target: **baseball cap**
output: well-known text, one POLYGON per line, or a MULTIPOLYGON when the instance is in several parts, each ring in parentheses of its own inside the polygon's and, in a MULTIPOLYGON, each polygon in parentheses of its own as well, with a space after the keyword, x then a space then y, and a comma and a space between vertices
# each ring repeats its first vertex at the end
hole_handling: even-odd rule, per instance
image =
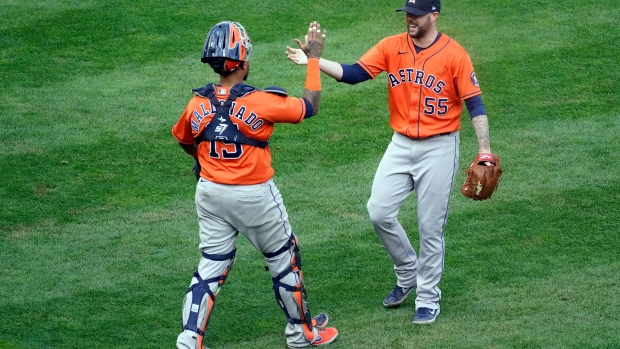
POLYGON ((406 0, 405 4, 406 5, 400 8, 395 11, 403 11, 415 15, 425 15, 432 12, 440 12, 440 0, 406 0))

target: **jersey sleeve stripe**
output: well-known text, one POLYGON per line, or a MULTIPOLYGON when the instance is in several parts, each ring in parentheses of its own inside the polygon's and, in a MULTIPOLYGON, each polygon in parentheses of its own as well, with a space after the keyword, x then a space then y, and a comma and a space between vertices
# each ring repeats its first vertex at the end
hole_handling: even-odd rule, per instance
POLYGON ((298 123, 305 118, 311 117, 313 113, 313 109, 311 104, 308 100, 304 98, 300 98, 300 102, 302 103, 302 111, 300 117, 297 121, 297 123, 298 123))
POLYGON ((373 79, 377 76, 372 73, 372 72, 363 62, 359 61, 356 62, 370 75, 370 77, 373 79))
POLYGON ((480 90, 477 91, 473 92, 463 96, 461 96, 459 97, 463 100, 474 96, 482 94, 480 90))

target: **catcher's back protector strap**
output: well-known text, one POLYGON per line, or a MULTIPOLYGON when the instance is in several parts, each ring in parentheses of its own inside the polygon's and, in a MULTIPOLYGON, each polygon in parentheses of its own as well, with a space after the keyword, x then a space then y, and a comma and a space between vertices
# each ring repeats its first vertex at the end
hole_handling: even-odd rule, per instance
POLYGON ((284 253, 289 253, 291 257, 290 265, 285 269, 272 278, 274 292, 277 302, 285 314, 287 323, 303 325, 305 337, 311 341, 314 337, 312 318, 307 304, 305 287, 301 267, 301 256, 295 236, 293 234, 290 239, 282 248, 275 252, 271 253, 263 253, 267 259, 276 257, 284 253))
POLYGON ((186 314, 185 308, 189 306, 189 314, 182 330, 188 330, 198 334, 197 348, 202 349, 202 344, 210 315, 212 312, 216 297, 225 281, 234 264, 236 252, 236 248, 227 254, 213 254, 201 253, 204 260, 200 263, 199 268, 194 274, 194 278, 187 292, 184 305, 184 314, 186 314), (201 274, 205 276, 201 278, 201 274))
POLYGON ((198 95, 209 99, 211 103, 216 109, 216 113, 213 118, 196 138, 196 143, 218 140, 230 143, 245 144, 265 149, 268 145, 268 142, 258 140, 245 136, 230 119, 231 106, 238 97, 242 97, 255 91, 255 88, 244 84, 237 84, 232 87, 226 101, 220 102, 215 96, 215 87, 212 83, 202 88, 192 90, 198 95))

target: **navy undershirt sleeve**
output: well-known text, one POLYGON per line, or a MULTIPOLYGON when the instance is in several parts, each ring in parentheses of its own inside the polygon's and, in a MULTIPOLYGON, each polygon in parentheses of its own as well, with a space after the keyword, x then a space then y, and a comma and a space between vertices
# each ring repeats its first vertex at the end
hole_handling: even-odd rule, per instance
POLYGON ((306 98, 302 98, 306 105, 306 114, 305 112, 304 119, 305 119, 309 118, 313 116, 313 109, 312 105, 306 98))
POLYGON ((480 95, 479 95, 472 97, 465 100, 466 106, 468 110, 470 116, 470 120, 477 116, 482 115, 486 115, 486 113, 484 105, 482 99, 480 95))
POLYGON ((371 79, 371 76, 357 63, 351 65, 344 64, 340 64, 343 69, 343 73, 342 78, 338 81, 343 82, 349 84, 355 84, 371 79))

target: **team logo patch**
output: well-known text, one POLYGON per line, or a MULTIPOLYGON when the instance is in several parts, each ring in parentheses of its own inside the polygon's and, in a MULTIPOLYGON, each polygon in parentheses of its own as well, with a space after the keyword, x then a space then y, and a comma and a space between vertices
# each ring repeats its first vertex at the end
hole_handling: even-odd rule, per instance
POLYGON ((226 89, 221 88, 223 89, 218 89, 217 95, 218 94, 226 94, 226 89))
POLYGON ((479 85, 476 75, 474 71, 473 70, 470 76, 470 79, 472 83, 475 87, 479 87, 479 85))

